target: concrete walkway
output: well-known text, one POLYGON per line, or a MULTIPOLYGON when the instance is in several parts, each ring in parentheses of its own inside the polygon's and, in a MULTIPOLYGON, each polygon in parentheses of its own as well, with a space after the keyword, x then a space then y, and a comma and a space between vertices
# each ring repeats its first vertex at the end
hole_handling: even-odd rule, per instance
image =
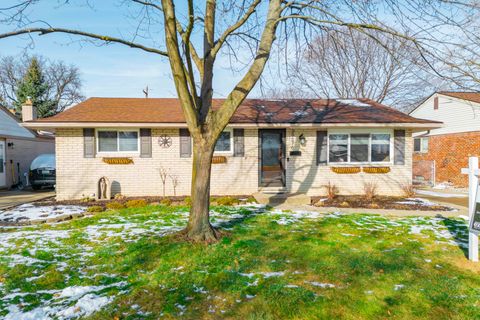
POLYGON ((49 190, 35 191, 36 192, 30 191, 0 191, 0 210, 27 203, 44 199, 55 196, 55 191, 48 189, 49 190))
POLYGON ((466 207, 468 207, 468 190, 454 189, 443 189, 423 188, 416 190, 417 196, 423 198, 430 200, 434 202, 442 202, 449 205, 456 205, 466 207))

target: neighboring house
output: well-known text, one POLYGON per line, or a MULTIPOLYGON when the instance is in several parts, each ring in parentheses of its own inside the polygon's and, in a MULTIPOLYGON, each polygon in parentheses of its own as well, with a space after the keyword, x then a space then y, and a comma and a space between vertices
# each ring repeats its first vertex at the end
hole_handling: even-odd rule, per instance
POLYGON ((422 132, 414 133, 414 178, 429 180, 433 183, 449 183, 458 187, 468 187, 468 176, 460 174, 461 168, 468 167, 468 156, 480 156, 480 93, 470 92, 452 92, 442 91, 433 94, 425 100, 410 113, 411 116, 445 123, 443 127, 422 132))
MULTIPOLYGON (((412 133, 436 128, 442 125, 436 122, 414 118, 368 99, 330 100, 258 100, 250 99, 241 105, 218 140, 212 166, 211 195, 248 195, 259 191, 301 193, 309 195, 325 194, 325 185, 329 182, 336 184, 341 194, 362 194, 365 182, 376 182, 380 194, 399 195, 403 184, 412 183, 412 133)), ((192 163, 192 144, 179 101, 175 99, 91 98, 55 116, 24 124, 28 128, 56 130, 57 200, 63 200, 98 195, 100 178, 104 176, 111 182, 112 194, 120 193, 127 196, 163 195, 163 188, 159 173, 161 168, 167 170, 166 192, 168 196, 190 194, 192 163), (179 182, 175 190, 172 177, 179 182)), ((214 109, 223 102, 219 99, 214 99, 214 109)))
MULTIPOLYGON (((5 188, 9 188, 14 184, 18 183, 20 179, 24 186, 27 182, 24 173, 28 173, 31 162, 40 154, 55 152, 55 141, 53 135, 46 132, 44 133, 24 128, 14 114, 5 107, 0 106, 0 189, 5 188)), ((32 105, 27 103, 22 109, 22 116, 24 120, 29 121, 36 119, 36 114, 32 105)))

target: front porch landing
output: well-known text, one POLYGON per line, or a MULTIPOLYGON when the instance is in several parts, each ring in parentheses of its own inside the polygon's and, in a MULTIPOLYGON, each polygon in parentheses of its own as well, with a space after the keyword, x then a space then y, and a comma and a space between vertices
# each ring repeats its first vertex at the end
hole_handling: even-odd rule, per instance
POLYGON ((295 206, 306 205, 311 205, 311 197, 304 194, 299 194, 277 193, 270 193, 258 192, 252 195, 257 202, 261 204, 275 206, 283 204, 295 206))

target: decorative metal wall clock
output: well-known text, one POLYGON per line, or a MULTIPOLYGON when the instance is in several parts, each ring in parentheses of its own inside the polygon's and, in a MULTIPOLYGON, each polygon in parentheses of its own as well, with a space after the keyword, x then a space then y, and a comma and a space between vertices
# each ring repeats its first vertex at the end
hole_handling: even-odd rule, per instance
POLYGON ((162 135, 158 138, 158 142, 159 146, 164 147, 162 148, 167 148, 171 147, 172 143, 172 138, 167 135, 162 135))

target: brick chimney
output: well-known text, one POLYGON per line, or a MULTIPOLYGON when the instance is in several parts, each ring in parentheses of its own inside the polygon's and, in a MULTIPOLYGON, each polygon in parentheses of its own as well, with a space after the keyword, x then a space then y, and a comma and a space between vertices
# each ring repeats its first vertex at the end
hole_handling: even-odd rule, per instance
POLYGON ((25 122, 35 120, 37 119, 37 112, 33 105, 29 97, 24 104, 22 106, 22 121, 25 122))

